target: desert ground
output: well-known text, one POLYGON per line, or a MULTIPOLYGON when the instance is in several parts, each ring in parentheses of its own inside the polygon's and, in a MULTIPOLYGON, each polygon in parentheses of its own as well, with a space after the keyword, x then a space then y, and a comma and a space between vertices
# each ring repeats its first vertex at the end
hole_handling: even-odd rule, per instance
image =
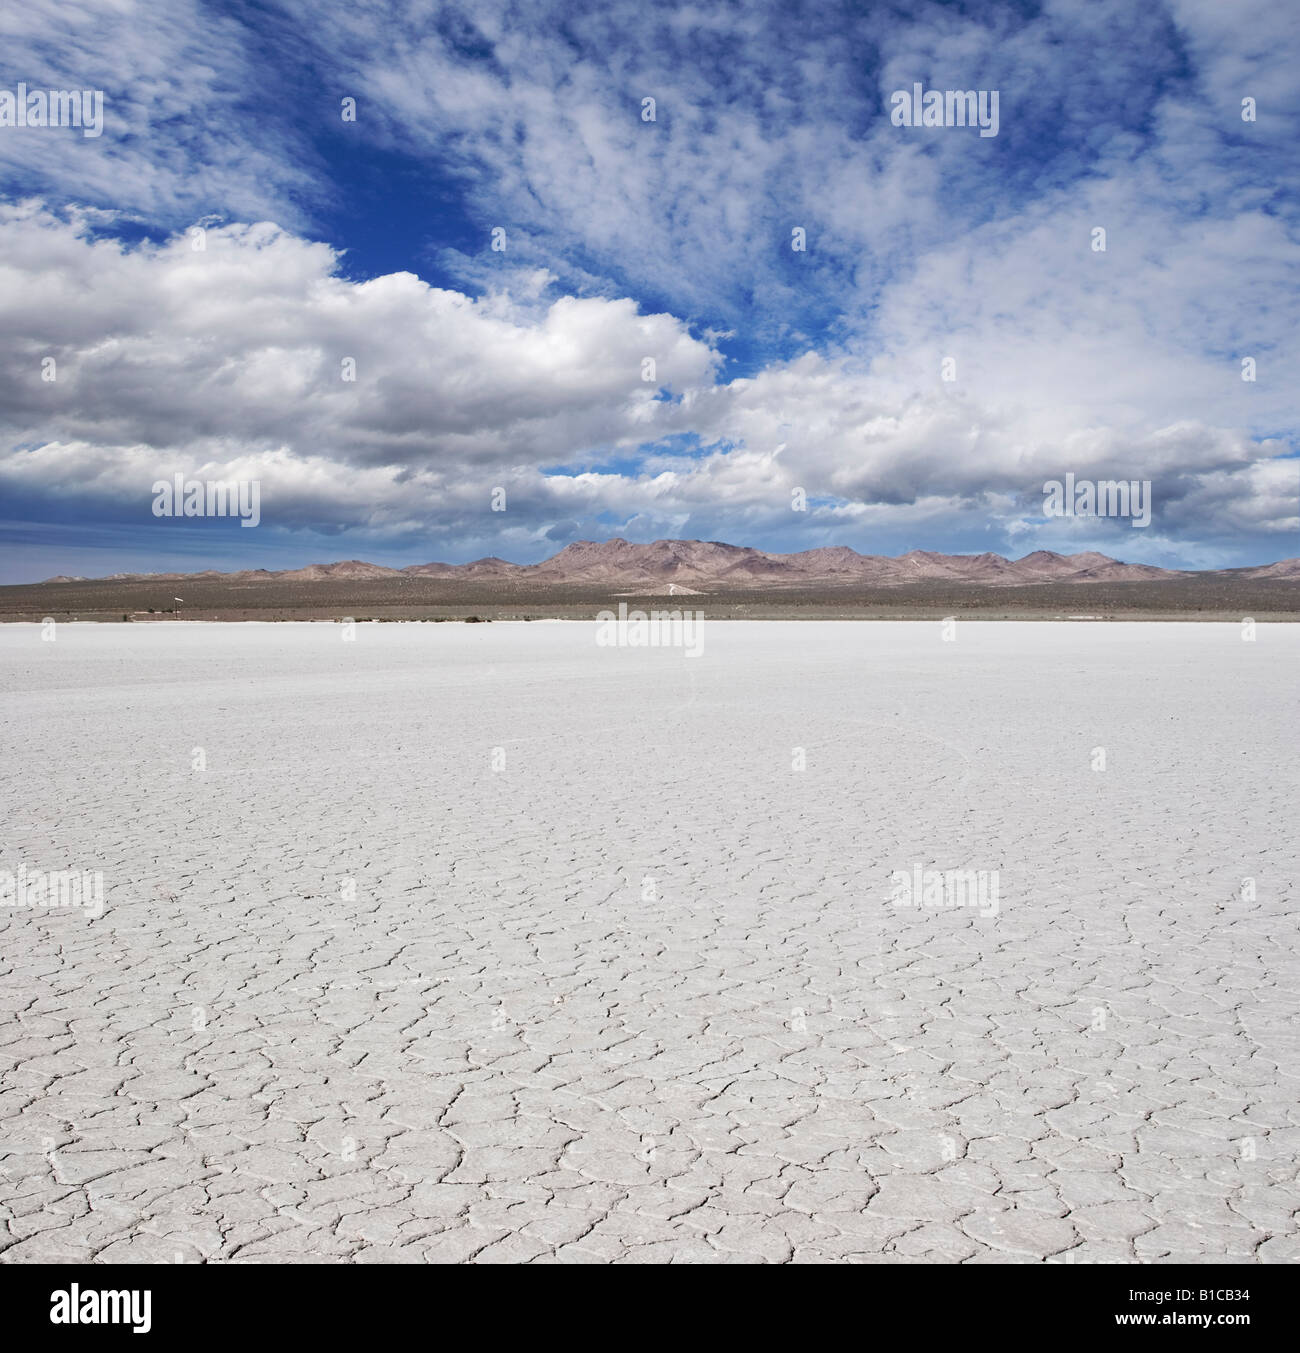
POLYGON ((704 649, 599 647, 594 623, 357 624, 223 624, 0 625, 2 870, 102 872, 104 906, 0 906, 0 1257, 3 1261, 962 1262, 1296 1261, 1300 1137, 1300 838, 1296 835, 1299 625, 1188 624, 958 623, 948 639, 939 623, 706 623, 704 649), (997 880, 978 905, 899 905, 898 882, 953 869, 997 880))
MULTIPOLYGON (((55 621, 152 624, 188 619, 214 622, 366 619, 439 621, 552 619, 585 620, 624 599, 651 607, 668 603, 667 583, 640 593, 628 582, 542 584, 421 577, 246 581, 218 576, 127 580, 106 579, 0 586, 0 623, 55 621)), ((1148 581, 1025 584, 1013 587, 929 580, 913 584, 726 587, 715 591, 702 584, 690 592, 712 620, 940 620, 952 613, 971 620, 1064 620, 1078 614, 1119 621, 1189 620, 1235 622, 1246 616, 1262 622, 1300 622, 1300 588, 1295 579, 1240 578, 1231 572, 1148 581)))

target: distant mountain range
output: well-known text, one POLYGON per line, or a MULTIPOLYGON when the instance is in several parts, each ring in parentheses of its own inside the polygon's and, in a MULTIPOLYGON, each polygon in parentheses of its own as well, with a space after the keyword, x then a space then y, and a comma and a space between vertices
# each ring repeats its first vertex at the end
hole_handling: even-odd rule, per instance
MULTIPOLYGON (((646 591, 780 588, 902 584, 929 581, 1010 587, 1046 583, 1104 583, 1220 576, 1233 579, 1300 580, 1300 558, 1255 567, 1199 572, 1125 563, 1096 552, 1063 555, 1041 549, 1014 561, 994 553, 951 555, 915 550, 898 557, 861 554, 843 545, 779 554, 717 542, 667 539, 640 545, 616 538, 602 542, 576 541, 541 563, 521 566, 492 556, 462 565, 428 563, 397 569, 353 559, 283 571, 117 574, 96 581, 158 581, 295 582, 415 578, 500 582, 515 585, 582 586, 646 591)), ((82 582, 88 579, 58 576, 47 582, 82 582)))

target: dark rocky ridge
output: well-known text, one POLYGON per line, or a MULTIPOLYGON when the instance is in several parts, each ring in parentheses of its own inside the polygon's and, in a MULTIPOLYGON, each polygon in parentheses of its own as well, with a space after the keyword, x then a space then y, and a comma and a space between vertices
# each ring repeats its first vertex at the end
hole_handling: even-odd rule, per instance
POLYGON ((521 566, 492 556, 461 565, 432 562, 397 569, 357 560, 311 565, 295 570, 140 574, 120 574, 99 580, 59 577, 48 580, 49 584, 96 582, 186 583, 207 580, 231 583, 298 583, 413 578, 509 584, 513 586, 633 588, 675 584, 695 589, 820 588, 857 585, 888 586, 933 582, 1009 587, 1048 583, 1146 582, 1212 576, 1244 581, 1255 579, 1300 580, 1300 558, 1251 568, 1198 572, 1127 563, 1093 551, 1068 556, 1040 549, 1014 561, 997 554, 951 555, 919 550, 895 557, 861 554, 845 546, 824 547, 784 555, 718 542, 667 539, 640 545, 616 538, 602 542, 576 541, 541 563, 521 566))

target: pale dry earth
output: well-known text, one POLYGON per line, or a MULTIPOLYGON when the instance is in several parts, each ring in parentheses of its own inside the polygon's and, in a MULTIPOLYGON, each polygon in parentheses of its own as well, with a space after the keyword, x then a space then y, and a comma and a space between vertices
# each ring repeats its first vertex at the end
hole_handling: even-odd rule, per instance
POLYGON ((947 643, 938 624, 715 623, 695 660, 678 650, 597 648, 594 624, 359 625, 351 643, 338 625, 65 626, 1 628, 3 868, 103 870, 104 912, 0 907, 0 1258, 19 1261, 1070 1262, 1296 1261, 1300 976, 1295 815, 1300 627, 1202 624, 967 624, 947 643), (998 870, 999 913, 891 906, 891 872, 913 867, 998 870))

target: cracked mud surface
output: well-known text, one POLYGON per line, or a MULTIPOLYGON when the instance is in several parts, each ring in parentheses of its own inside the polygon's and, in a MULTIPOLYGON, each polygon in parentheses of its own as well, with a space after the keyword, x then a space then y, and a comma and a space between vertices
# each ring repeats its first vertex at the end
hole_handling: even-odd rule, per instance
POLYGON ((360 626, 349 644, 336 626, 62 626, 51 644, 32 626, 0 629, 4 735, 2 868, 103 870, 104 914, 0 906, 0 1259, 7 1261, 749 1262, 872 1261, 1296 1261, 1300 984, 1295 816, 1299 626, 1264 626, 1251 644, 1231 625, 962 625, 950 644, 933 624, 716 624, 703 652, 597 649, 592 625, 360 626), (998 870, 999 913, 891 906, 890 875, 913 868, 998 870))

